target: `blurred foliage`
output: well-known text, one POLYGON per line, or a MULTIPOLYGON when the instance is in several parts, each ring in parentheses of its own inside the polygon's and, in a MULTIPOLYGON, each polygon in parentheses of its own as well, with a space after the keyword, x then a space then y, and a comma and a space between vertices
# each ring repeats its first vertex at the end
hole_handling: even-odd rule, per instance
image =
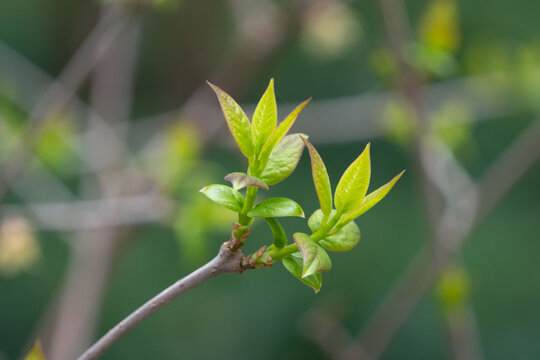
POLYGON ((40 343, 37 339, 29 353, 25 356, 23 360, 45 360, 45 357, 40 343))
POLYGON ((130 5, 130 4, 135 6, 140 4, 148 6, 159 10, 166 11, 173 11, 178 10, 182 3, 182 0, 100 0, 103 4, 118 3, 122 3, 130 5))
POLYGON ((43 162, 57 173, 64 174, 76 167, 78 164, 79 159, 76 158, 73 150, 77 145, 75 135, 75 118, 69 114, 65 112, 52 117, 44 119, 44 125, 39 134, 35 147, 35 153, 43 162))
POLYGON ((192 123, 183 119, 177 119, 162 134, 162 139, 149 157, 141 158, 140 161, 148 174, 158 183, 163 192, 178 200, 178 206, 175 213, 171 219, 176 236, 182 259, 192 264, 197 264, 207 257, 210 250, 208 240, 209 235, 228 231, 234 219, 233 214, 225 213, 215 204, 205 201, 198 192, 202 184, 209 182, 219 172, 219 167, 215 164, 204 161, 201 157, 201 145, 199 132, 192 123))
POLYGON ((417 126, 416 119, 416 113, 410 104, 400 97, 388 101, 383 108, 382 118, 384 133, 389 140, 403 146, 407 146, 411 144, 413 139, 415 128, 417 126))
POLYGON ((20 133, 23 121, 23 113, 10 101, 0 93, 0 159, 4 160, 4 158, 18 143, 20 133))
POLYGON ((473 123, 473 117, 466 104, 458 100, 448 99, 442 104, 440 108, 429 114, 428 118, 431 125, 431 133, 445 142, 449 149, 455 151, 472 145, 474 141, 472 137, 473 123))
POLYGON ((430 0, 427 4, 425 9, 419 22, 419 39, 422 44, 431 49, 449 53, 454 53, 458 50, 460 43, 460 31, 458 21, 458 9, 457 0, 430 0))
POLYGON ((466 269, 457 265, 453 265, 444 271, 440 276, 437 282, 436 288, 436 292, 444 311, 448 311, 463 310, 465 305, 468 303, 470 295, 470 281, 466 269))

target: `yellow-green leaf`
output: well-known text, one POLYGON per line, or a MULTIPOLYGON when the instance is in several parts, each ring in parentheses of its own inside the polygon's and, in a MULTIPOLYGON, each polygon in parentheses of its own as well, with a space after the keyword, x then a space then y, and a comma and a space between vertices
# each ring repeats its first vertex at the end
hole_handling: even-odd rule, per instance
POLYGON ((303 259, 303 265, 302 278, 312 275, 319 272, 331 270, 332 265, 331 261, 325 250, 310 238, 307 234, 301 233, 295 233, 293 236, 294 240, 302 255, 303 259))
POLYGON ((313 179, 322 212, 325 216, 329 216, 332 209, 332 197, 330 181, 324 162, 317 151, 307 139, 302 138, 302 139, 308 148, 311 158, 312 172, 313 179))
POLYGON ((237 191, 230 187, 224 185, 218 184, 215 184, 204 187, 200 191, 213 201, 223 206, 236 212, 241 212, 243 205, 244 200, 241 194, 237 191))
POLYGON ((217 96, 219 101, 228 126, 240 150, 247 158, 251 158, 254 153, 252 138, 251 134, 252 132, 249 120, 242 109, 230 95, 218 87, 208 82, 209 86, 213 89, 217 96))
POLYGON ((296 107, 280 124, 272 134, 268 140, 264 145, 259 155, 259 159, 263 167, 266 163, 269 158, 273 150, 280 141, 287 133, 290 129, 301 111, 309 102, 311 98, 308 99, 296 107))
POLYGON ((302 209, 299 204, 292 200, 287 198, 270 198, 264 200, 258 204, 251 210, 246 214, 250 217, 262 217, 266 218, 271 217, 276 217, 295 216, 304 217, 304 213, 302 209))
POLYGON ((296 252, 291 255, 283 259, 282 262, 285 268, 292 274, 297 278, 313 289, 317 293, 320 289, 322 285, 322 277, 321 273, 318 273, 304 277, 302 277, 303 263, 302 255, 298 252, 296 252))
POLYGON ((261 98, 254 112, 252 122, 252 138, 254 146, 254 154, 257 156, 265 143, 272 134, 276 128, 277 122, 277 109, 274 88, 274 80, 271 79, 267 89, 261 98))
POLYGON ((28 353, 24 358, 23 360, 45 360, 45 357, 43 353, 41 345, 39 340, 36 340, 28 353))
POLYGON ((345 214, 352 210, 356 209, 360 204, 364 198, 368 188, 371 174, 369 149, 371 148, 369 142, 366 147, 359 157, 348 167, 342 176, 336 188, 335 195, 335 206, 338 211, 345 214))
POLYGON ((460 42, 460 35, 458 14, 459 10, 456 0, 434 0, 429 2, 421 17, 420 22, 419 37, 422 43, 434 49, 443 51, 453 53, 458 49, 460 42))
MULTIPOLYGON (((304 147, 304 143, 298 134, 293 134, 284 137, 274 149, 271 154, 265 167, 260 177, 267 185, 272 185, 280 182, 289 176, 295 169, 301 157, 304 147)), ((302 136, 307 136, 302 134, 302 136)))
POLYGON ((364 198, 360 206, 342 221, 339 222, 346 223, 351 221, 355 219, 370 209, 386 196, 403 174, 405 171, 404 169, 401 173, 394 177, 391 181, 372 192, 364 198))

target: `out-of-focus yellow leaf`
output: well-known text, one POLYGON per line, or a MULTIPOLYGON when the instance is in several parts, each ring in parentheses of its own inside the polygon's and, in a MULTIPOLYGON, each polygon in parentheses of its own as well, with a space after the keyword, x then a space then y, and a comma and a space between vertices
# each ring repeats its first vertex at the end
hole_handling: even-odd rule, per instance
POLYGON ((438 295, 442 306, 448 311, 450 311, 462 309, 468 298, 470 285, 469 284, 469 279, 465 270, 461 267, 457 266, 453 266, 443 272, 438 281, 436 289, 438 295))
POLYGON ((33 346, 30 351, 24 358, 24 360, 45 360, 45 357, 43 353, 41 345, 39 340, 36 340, 33 346))
POLYGON ((421 42, 428 47, 442 51, 453 53, 459 48, 460 42, 460 37, 458 13, 458 8, 456 0, 431 0, 424 11, 420 23, 419 33, 421 42))
POLYGON ((68 114, 62 113, 50 119, 47 119, 38 139, 35 150, 39 158, 49 166, 57 171, 62 173, 71 165, 73 165, 72 160, 74 159, 70 144, 74 137, 74 131, 73 124, 68 114))

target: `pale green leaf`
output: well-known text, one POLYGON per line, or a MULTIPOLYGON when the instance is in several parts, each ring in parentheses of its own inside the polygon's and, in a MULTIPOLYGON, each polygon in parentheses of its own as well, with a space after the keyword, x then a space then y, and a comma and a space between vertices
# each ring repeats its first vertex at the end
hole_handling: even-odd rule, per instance
POLYGON ((238 190, 250 186, 255 186, 265 190, 269 190, 268 185, 263 181, 257 177, 251 176, 241 172, 236 172, 228 174, 224 178, 224 179, 231 182, 233 186, 233 189, 238 190))
POLYGON ((247 158, 251 158, 253 156, 254 152, 251 133, 251 125, 247 117, 244 112, 234 99, 224 91, 218 87, 208 82, 216 94, 220 103, 222 110, 228 126, 240 150, 247 158))
POLYGON ((264 200, 258 204, 251 210, 246 214, 250 217, 262 217, 266 218, 271 217, 276 217, 295 216, 304 217, 304 213, 302 209, 299 204, 292 200, 287 198, 270 198, 264 200))
POLYGON ((287 243, 288 242, 286 234, 283 228, 276 219, 272 218, 265 218, 271 229, 273 234, 273 243, 276 248, 283 248, 287 243))
POLYGON ((299 134, 293 134, 284 137, 274 149, 271 154, 269 159, 260 177, 267 185, 273 185, 280 182, 289 176, 295 169, 302 155, 304 144, 299 134))
POLYGON ((303 269, 302 276, 303 278, 319 272, 331 270, 332 265, 331 261, 325 250, 310 238, 307 234, 301 233, 295 233, 293 236, 294 240, 302 255, 303 259, 303 269))
POLYGON ((342 176, 336 188, 335 195, 335 204, 338 211, 345 214, 357 208, 364 198, 368 188, 371 174, 370 159, 369 149, 371 148, 369 142, 366 147, 359 157, 348 167, 342 176))
POLYGON ((406 171, 404 170, 389 182, 366 196, 358 208, 354 211, 341 222, 346 223, 351 221, 357 218, 370 209, 386 196, 403 174, 406 171))
POLYGON ((39 341, 40 340, 36 340, 28 353, 24 358, 23 360, 45 360, 45 357, 43 353, 42 347, 39 341))
POLYGON ((242 196, 239 192, 228 186, 223 185, 219 184, 214 184, 205 187, 199 191, 208 196, 208 198, 221 205, 236 212, 241 212, 243 205, 244 200, 242 196))
POLYGON ((274 90, 274 80, 271 79, 267 89, 261 98, 254 112, 252 122, 252 136, 254 147, 254 154, 257 156, 265 143, 272 134, 276 128, 277 122, 277 108, 274 90))
POLYGON ((292 274, 297 278, 313 289, 317 293, 320 289, 322 285, 322 277, 321 273, 318 273, 304 277, 302 277, 303 263, 302 255, 298 252, 296 252, 282 260, 284 267, 292 274))
POLYGON ((332 198, 331 187, 329 177, 324 163, 322 159, 317 151, 310 142, 306 139, 302 139, 307 146, 311 157, 312 173, 314 183, 315 187, 323 214, 327 216, 329 215, 332 209, 332 198))
MULTIPOLYGON (((354 222, 350 222, 335 233, 320 240, 319 244, 327 250, 340 252, 349 251, 357 245, 360 239, 360 231, 358 227, 354 222)), ((321 210, 316 210, 308 220, 308 224, 311 230, 315 233, 321 226, 324 216, 321 210)), ((331 216, 335 216, 336 210, 332 210, 331 216)))
POLYGON ((268 140, 264 145, 259 155, 259 159, 263 167, 271 156, 271 154, 276 146, 280 143, 281 139, 285 136, 290 129, 294 123, 299 114, 302 110, 309 102, 312 99, 310 98, 296 107, 280 124, 272 134, 268 140))

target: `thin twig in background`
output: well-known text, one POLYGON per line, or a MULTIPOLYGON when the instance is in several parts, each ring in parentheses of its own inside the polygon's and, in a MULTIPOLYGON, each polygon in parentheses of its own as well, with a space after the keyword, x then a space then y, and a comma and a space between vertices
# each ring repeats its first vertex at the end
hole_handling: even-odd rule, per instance
MULTIPOLYGON (((68 274, 59 299, 59 306, 50 341, 49 359, 68 360, 75 358, 92 341, 98 321, 103 296, 113 259, 117 243, 122 233, 119 228, 108 227, 97 230, 85 230, 83 226, 76 232, 68 274)), ((138 44, 140 27, 138 18, 123 8, 118 8, 123 17, 131 17, 131 21, 118 38, 116 46, 102 56, 103 48, 110 47, 105 39, 95 44, 91 56, 99 59, 92 74, 91 83, 91 107, 110 123, 128 121, 132 103, 133 80, 135 68, 134 58, 138 44)), ((125 168, 130 162, 123 137, 111 137, 102 129, 108 125, 90 112, 88 122, 88 129, 101 130, 103 137, 90 137, 83 145, 87 163, 91 164, 103 158, 108 159, 110 167, 125 168)), ((123 196, 127 191, 133 190, 120 185, 122 180, 108 174, 108 169, 84 177, 80 191, 80 198, 123 196)), ((105 18, 111 8, 116 9, 116 5, 105 5, 102 11, 105 18)), ((121 210, 116 202, 113 213, 121 210)), ((93 216, 86 216, 85 220, 90 221, 93 216)))
MULTIPOLYGON (((380 358, 393 336, 404 322, 422 297, 433 284, 440 272, 455 263, 462 243, 469 235, 475 224, 487 214, 510 188, 534 163, 540 156, 540 122, 536 122, 524 131, 517 139, 489 169, 478 187, 442 143, 436 142, 422 134, 422 119, 418 128, 418 154, 424 177, 437 187, 447 203, 447 208, 437 222, 434 235, 435 241, 420 252, 389 293, 362 331, 358 341, 352 341, 350 347, 353 351, 348 354, 353 358, 364 359, 366 351, 373 359, 380 358), (361 352, 354 351, 360 344, 361 352)), ((418 97, 418 77, 406 62, 402 53, 407 33, 406 18, 402 4, 393 0, 381 0, 381 5, 392 49, 401 66, 400 89, 403 95, 416 108, 417 116, 421 117, 422 113, 421 101, 418 97)), ((474 312, 468 303, 461 311, 445 315, 451 348, 455 359, 477 359, 481 357, 474 312)))
MULTIPOLYGON (((417 303, 428 290, 436 279, 435 267, 431 264, 429 252, 424 249, 417 254, 415 259, 391 289, 361 333, 359 338, 361 344, 370 344, 370 354, 380 356, 403 323, 408 317, 417 303), (425 286, 417 286, 423 282, 425 286)), ((506 186, 488 187, 492 191, 481 191, 479 195, 479 213, 477 217, 477 221, 484 219, 488 214, 508 192, 537 161, 540 157, 540 121, 537 120, 522 131, 515 141, 491 166, 482 177, 480 184, 502 181, 506 186), (495 173, 493 169, 500 174, 505 174, 504 179, 492 177, 495 173), (519 165, 518 176, 514 176, 513 169, 519 165), (528 160, 520 162, 524 155, 528 160)), ((463 234, 462 238, 454 238, 453 246, 459 247, 469 234, 463 234)), ((485 188, 481 184, 480 189, 485 188)))
POLYGON ((8 154, 6 163, 0 165, 0 199, 4 197, 10 186, 24 170, 32 154, 36 140, 45 120, 52 114, 59 111, 69 102, 95 65, 107 51, 111 45, 129 22, 129 17, 118 16, 123 12, 118 12, 118 7, 112 6, 96 25, 93 30, 59 75, 58 80, 53 82, 45 92, 41 99, 32 110, 29 120, 19 139, 18 145, 8 154), (95 52, 98 42, 100 46, 99 51, 95 52))

